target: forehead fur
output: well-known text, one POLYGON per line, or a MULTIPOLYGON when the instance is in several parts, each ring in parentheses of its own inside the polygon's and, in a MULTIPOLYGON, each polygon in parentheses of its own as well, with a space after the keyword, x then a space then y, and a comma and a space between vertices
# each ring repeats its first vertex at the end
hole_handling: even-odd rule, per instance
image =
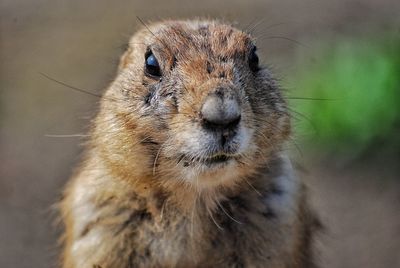
POLYGON ((226 24, 215 21, 168 21, 161 24, 154 24, 142 30, 142 34, 146 36, 148 46, 160 49, 169 54, 173 54, 175 58, 185 58, 188 54, 193 56, 193 50, 203 53, 206 53, 209 58, 228 58, 243 57, 250 49, 253 46, 251 37, 246 33, 226 24))

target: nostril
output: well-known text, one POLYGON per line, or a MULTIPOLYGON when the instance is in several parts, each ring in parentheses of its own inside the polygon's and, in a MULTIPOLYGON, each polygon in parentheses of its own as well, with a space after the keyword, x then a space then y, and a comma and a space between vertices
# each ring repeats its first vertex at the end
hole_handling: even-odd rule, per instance
POLYGON ((226 127, 227 128, 235 128, 239 123, 241 119, 241 115, 240 114, 235 118, 231 118, 233 119, 229 122, 227 122, 226 127))
POLYGON ((222 117, 218 118, 212 118, 212 120, 209 119, 205 117, 203 117, 203 122, 202 120, 203 125, 206 129, 213 130, 230 130, 235 129, 240 122, 241 118, 241 117, 240 113, 238 116, 227 118, 222 117))

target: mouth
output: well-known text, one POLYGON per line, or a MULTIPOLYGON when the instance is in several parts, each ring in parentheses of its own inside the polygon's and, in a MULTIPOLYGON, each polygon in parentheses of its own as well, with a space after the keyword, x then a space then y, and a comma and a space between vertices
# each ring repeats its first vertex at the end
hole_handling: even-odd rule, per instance
POLYGON ((203 159, 202 162, 209 165, 218 164, 224 163, 227 162, 233 158, 233 156, 231 156, 224 154, 217 154, 210 157, 203 159))
POLYGON ((198 164, 202 164, 207 166, 208 167, 212 167, 221 166, 233 161, 238 157, 236 156, 223 153, 217 153, 219 154, 215 154, 208 157, 201 158, 197 158, 184 161, 184 165, 185 167, 198 164))

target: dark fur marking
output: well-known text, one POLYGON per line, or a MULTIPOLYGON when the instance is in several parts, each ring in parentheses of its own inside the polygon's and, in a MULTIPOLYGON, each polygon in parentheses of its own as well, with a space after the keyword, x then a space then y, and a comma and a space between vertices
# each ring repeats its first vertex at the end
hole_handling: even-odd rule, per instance
POLYGON ((224 63, 228 61, 228 57, 226 56, 218 56, 218 58, 221 62, 225 62, 224 63))
POLYGON ((151 213, 148 212, 147 209, 142 209, 140 210, 134 211, 125 222, 121 225, 121 229, 124 229, 130 225, 136 225, 143 222, 144 221, 148 221, 152 220, 153 217, 152 217, 151 213))
POLYGON ((151 256, 151 252, 149 248, 146 248, 144 254, 145 257, 148 258, 151 256))
POLYGON ((208 37, 209 33, 209 27, 207 26, 202 26, 198 28, 198 31, 200 35, 204 37, 208 37))
POLYGON ((177 64, 177 59, 174 55, 172 62, 170 70, 171 68, 171 70, 175 68, 177 64))
POLYGON ((139 197, 137 193, 133 192, 132 192, 129 197, 129 201, 137 201, 139 204, 144 205, 145 203, 145 202, 144 198, 139 197))
POLYGON ((218 97, 223 98, 224 96, 224 88, 220 87, 218 87, 216 91, 215 92, 215 93, 218 97))
POLYGON ((213 70, 213 68, 210 62, 208 60, 206 63, 206 69, 208 74, 211 74, 213 70))
POLYGON ((140 137, 141 141, 140 144, 145 145, 159 145, 159 143, 155 141, 150 137, 140 137))
MULTIPOLYGON (((101 218, 98 218, 98 219, 91 221, 87 224, 79 235, 80 239, 81 238, 87 235, 101 220, 101 218)), ((96 207, 99 209, 101 209, 105 207, 111 203, 116 197, 115 196, 111 196, 107 198, 99 203, 96 207)))
POLYGON ((226 45, 228 41, 229 34, 227 35, 220 35, 220 41, 222 46, 226 46, 226 45))
POLYGON ((154 198, 156 202, 156 206, 158 210, 161 210, 165 202, 168 197, 168 195, 164 192, 160 192, 162 191, 158 192, 154 195, 154 198))
POLYGON ((220 243, 218 239, 211 239, 211 245, 213 249, 218 249, 220 247, 220 243))
POLYGON ((147 247, 143 249, 141 249, 138 253, 138 251, 134 249, 130 252, 127 263, 129 268, 140 267, 147 267, 147 265, 145 266, 143 265, 147 263, 147 262, 151 256, 151 250, 147 247), (141 265, 138 264, 140 263, 141 265))
POLYGON ((149 92, 144 98, 144 100, 145 104, 150 105, 151 101, 151 100, 153 97, 153 92, 149 92))
POLYGON ((180 155, 177 161, 177 164, 180 164, 181 162, 185 157, 185 155, 183 154, 181 155, 180 155))
POLYGON ((272 210, 268 208, 267 210, 261 213, 263 217, 264 217, 269 220, 272 219, 276 218, 277 217, 276 213, 272 210))
POLYGON ((128 263, 128 268, 133 268, 136 266, 134 265, 135 261, 136 251, 134 250, 129 254, 128 263))
POLYGON ((242 218, 239 218, 234 214, 235 208, 233 208, 231 204, 230 204, 225 201, 226 202, 221 202, 220 207, 215 213, 216 219, 224 230, 229 236, 235 237, 234 233, 236 233, 239 225, 240 224, 236 221, 242 222, 242 218))
POLYGON ((157 89, 158 91, 158 86, 154 84, 151 84, 147 86, 148 90, 148 94, 145 97, 146 104, 150 106, 154 106, 154 105, 157 100, 156 95, 157 89))
POLYGON ((270 193, 276 195, 281 195, 285 192, 277 186, 278 185, 273 184, 270 189, 270 193))
POLYGON ((96 225, 98 221, 94 220, 96 221, 92 221, 88 223, 79 235, 80 238, 82 238, 88 234, 92 228, 96 225))
POLYGON ((173 103, 173 105, 176 109, 178 106, 178 100, 176 96, 177 95, 172 95, 172 98, 171 96, 173 103))
POLYGON ((243 197, 237 196, 233 196, 235 197, 230 197, 228 201, 224 201, 227 202, 229 202, 231 205, 237 207, 235 208, 240 208, 244 210, 246 210, 248 209, 248 205, 246 201, 243 197))
POLYGON ((238 255, 236 252, 234 253, 232 253, 230 257, 230 265, 227 266, 229 267, 242 268, 246 267, 245 266, 242 260, 238 255))
POLYGON ((101 208, 107 205, 113 200, 117 197, 115 196, 111 196, 103 200, 96 205, 98 206, 96 207, 101 208))
POLYGON ((161 120, 157 126, 157 129, 159 130, 166 131, 164 130, 169 130, 170 128, 170 127, 166 122, 162 121, 161 120))

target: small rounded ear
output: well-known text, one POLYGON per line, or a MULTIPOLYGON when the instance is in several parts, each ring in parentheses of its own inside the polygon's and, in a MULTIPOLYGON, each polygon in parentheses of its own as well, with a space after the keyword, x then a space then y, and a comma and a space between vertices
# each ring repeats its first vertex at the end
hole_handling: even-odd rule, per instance
POLYGON ((132 53, 133 49, 130 47, 129 46, 120 58, 119 66, 118 67, 118 71, 120 71, 125 68, 127 68, 125 67, 131 63, 132 63, 132 53))

